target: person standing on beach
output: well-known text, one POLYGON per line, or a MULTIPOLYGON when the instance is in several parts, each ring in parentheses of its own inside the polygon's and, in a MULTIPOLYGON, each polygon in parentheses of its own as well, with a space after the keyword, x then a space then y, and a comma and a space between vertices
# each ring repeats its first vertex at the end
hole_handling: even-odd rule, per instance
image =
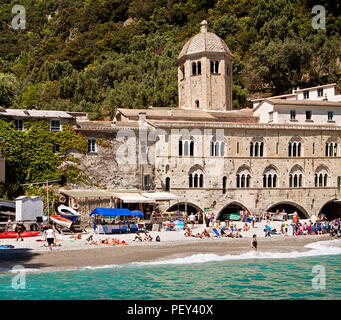
POLYGON ((209 227, 210 219, 210 215, 207 211, 206 216, 206 227, 209 227))
POLYGON ((212 228, 214 223, 215 217, 214 213, 213 212, 210 217, 211 224, 212 228))
POLYGON ((19 223, 17 223, 15 228, 15 232, 17 232, 17 236, 16 240, 17 242, 20 237, 21 241, 23 241, 23 239, 21 233, 25 231, 25 228, 23 224, 19 223))
POLYGON ((192 213, 194 212, 192 212, 189 218, 190 218, 191 227, 193 230, 195 222, 196 218, 194 214, 192 213))
POLYGON ((257 251, 257 243, 256 234, 254 234, 252 239, 251 242, 251 247, 256 253, 257 251))
POLYGON ((55 235, 55 231, 53 230, 51 226, 46 230, 45 237, 45 241, 47 241, 48 245, 50 250, 52 251, 52 244, 53 246, 56 239, 55 235))

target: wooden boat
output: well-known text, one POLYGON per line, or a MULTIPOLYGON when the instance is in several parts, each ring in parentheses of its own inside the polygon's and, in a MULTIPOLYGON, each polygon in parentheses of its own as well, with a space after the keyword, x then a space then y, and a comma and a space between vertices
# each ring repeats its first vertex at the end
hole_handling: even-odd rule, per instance
MULTIPOLYGON (((21 233, 21 237, 31 237, 39 235, 42 232, 40 231, 25 231, 21 233)), ((0 238, 16 238, 18 234, 16 233, 18 232, 3 232, 1 233, 0 234, 0 238)))
POLYGON ((73 221, 70 220, 66 218, 59 216, 50 216, 51 220, 57 224, 64 227, 69 228, 70 228, 73 222, 73 221))
POLYGON ((78 212, 71 208, 64 205, 60 205, 57 209, 58 213, 60 216, 70 220, 74 222, 80 217, 80 214, 78 212))

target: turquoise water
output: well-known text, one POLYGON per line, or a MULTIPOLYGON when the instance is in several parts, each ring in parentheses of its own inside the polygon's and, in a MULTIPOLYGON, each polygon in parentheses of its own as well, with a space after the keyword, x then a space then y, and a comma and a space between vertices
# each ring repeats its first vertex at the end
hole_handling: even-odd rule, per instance
POLYGON ((201 263, 167 264, 132 264, 94 269, 87 269, 58 272, 40 272, 26 273, 25 278, 26 289, 12 289, 12 281, 15 274, 0 275, 0 299, 4 300, 21 299, 29 300, 46 299, 65 299, 69 300, 80 299, 112 299, 125 300, 172 299, 176 300, 181 299, 191 300, 208 299, 218 300, 241 299, 341 299, 341 254, 336 255, 273 259, 262 259, 230 260, 201 263), (311 271, 315 265, 325 268, 325 288, 313 289, 312 281, 316 274, 311 271))

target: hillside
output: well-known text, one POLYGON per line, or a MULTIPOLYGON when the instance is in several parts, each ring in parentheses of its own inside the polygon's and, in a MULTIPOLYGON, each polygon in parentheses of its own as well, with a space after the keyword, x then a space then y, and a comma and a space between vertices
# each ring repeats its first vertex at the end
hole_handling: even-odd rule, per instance
POLYGON ((247 98, 265 93, 269 95, 290 92, 293 86, 305 87, 334 82, 341 84, 340 58, 341 54, 341 7, 336 1, 260 0, 209 0, 205 1, 193 0, 46 0, 22 0, 20 4, 26 8, 26 30, 15 30, 11 28, 11 21, 14 16, 11 11, 16 1, 3 0, 0 9, 0 105, 7 107, 37 107, 41 109, 49 109, 91 112, 91 119, 110 118, 117 108, 146 108, 150 106, 177 106, 177 71, 176 58, 186 40, 199 31, 199 24, 204 18, 208 21, 209 29, 225 40, 235 57, 233 64, 233 107, 238 108, 247 106, 247 98), (315 30, 312 26, 312 8, 316 3, 326 8, 326 29, 315 30))

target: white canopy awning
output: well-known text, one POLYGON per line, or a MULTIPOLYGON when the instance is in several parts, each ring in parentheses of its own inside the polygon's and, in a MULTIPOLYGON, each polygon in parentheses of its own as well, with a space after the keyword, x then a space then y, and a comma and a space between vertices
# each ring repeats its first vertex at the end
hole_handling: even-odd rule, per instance
POLYGON ((116 193, 115 196, 120 199, 125 203, 155 203, 155 200, 150 198, 145 197, 139 193, 116 193))
POLYGON ((148 198, 153 199, 157 201, 174 200, 178 200, 178 196, 175 195, 171 193, 167 192, 147 192, 145 193, 141 193, 143 196, 148 198))

